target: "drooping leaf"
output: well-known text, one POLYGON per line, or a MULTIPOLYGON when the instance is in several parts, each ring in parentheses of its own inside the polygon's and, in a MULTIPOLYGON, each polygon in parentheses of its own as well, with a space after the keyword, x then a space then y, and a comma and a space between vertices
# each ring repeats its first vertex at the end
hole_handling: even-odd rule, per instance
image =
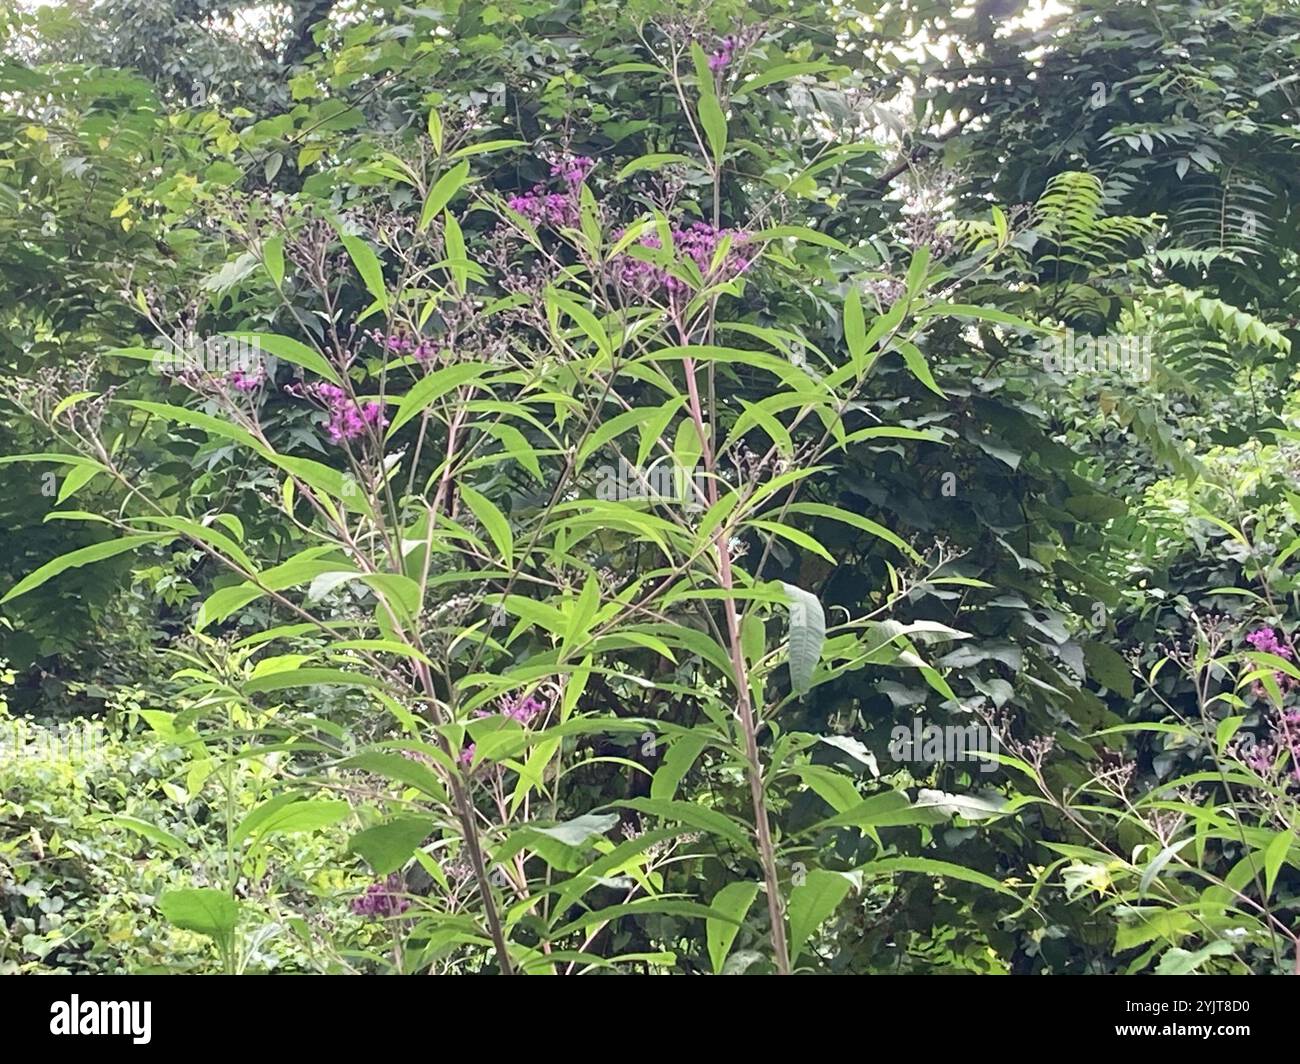
POLYGON ((45 564, 21 580, 0 599, 0 604, 8 602, 37 588, 54 577, 70 569, 81 567, 132 550, 149 543, 156 543, 169 537, 155 534, 137 534, 89 545, 69 552, 45 564))
POLYGON ((794 585, 782 582, 788 598, 789 624, 788 646, 791 680, 794 693, 801 694, 810 689, 813 673, 820 660, 825 640, 825 617, 820 601, 812 594, 794 585))

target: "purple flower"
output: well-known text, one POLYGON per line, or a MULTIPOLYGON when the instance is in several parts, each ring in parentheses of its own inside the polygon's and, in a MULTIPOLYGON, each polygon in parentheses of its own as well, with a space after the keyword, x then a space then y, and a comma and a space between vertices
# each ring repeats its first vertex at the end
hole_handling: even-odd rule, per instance
POLYGON ((594 160, 585 156, 564 155, 550 167, 551 178, 558 180, 565 190, 561 192, 551 192, 542 184, 534 185, 528 192, 510 197, 507 201, 508 208, 525 217, 534 226, 543 225, 577 227, 580 215, 576 191, 595 166, 594 160))
POLYGON ((390 353, 398 355, 410 355, 419 363, 426 364, 435 358, 442 346, 439 341, 425 337, 414 339, 400 332, 394 333, 385 333, 378 329, 368 332, 369 337, 379 346, 390 353))
POLYGON ((464 767, 468 768, 472 763, 476 750, 476 744, 470 742, 461 752, 458 757, 459 763, 464 767))
POLYGON ((399 873, 392 873, 383 881, 371 884, 362 895, 352 901, 351 906, 354 913, 358 915, 384 918, 401 914, 410 908, 410 903, 402 894, 404 886, 399 873))
POLYGON ((506 202, 510 209, 522 215, 535 226, 545 224, 555 226, 577 226, 579 219, 578 206, 572 196, 558 193, 548 193, 542 185, 536 185, 528 193, 512 197, 506 202))
POLYGON ((1268 775, 1272 770, 1277 754, 1277 749, 1274 744, 1265 742, 1255 745, 1245 756, 1245 764, 1259 775, 1268 775))
POLYGON ((558 178, 567 186, 571 188, 575 187, 583 182, 595 166, 594 160, 585 156, 566 156, 551 166, 550 174, 554 178, 558 178))
POLYGON ((241 369, 234 369, 227 375, 227 380, 231 387, 240 393, 250 393, 262 385, 266 379, 265 368, 259 364, 247 370, 241 369))
POLYGON ((500 703, 503 715, 524 725, 529 724, 549 708, 549 704, 533 695, 529 695, 518 699, 512 699, 508 696, 502 698, 500 703))
POLYGON ((711 52, 708 58, 708 66, 711 72, 716 73, 724 69, 733 61, 737 41, 734 36, 728 35, 720 42, 718 47, 711 52))
POLYGON ((318 382, 305 389, 306 394, 320 402, 329 414, 326 430, 332 443, 341 444, 359 437, 368 430, 382 429, 387 423, 381 402, 375 401, 360 404, 353 400, 343 388, 326 382, 318 382))
MULTIPOLYGON (((746 231, 721 228, 702 222, 694 222, 689 227, 672 229, 672 239, 677 253, 692 260, 708 284, 729 281, 747 271, 756 259, 758 253, 749 247, 750 236, 746 231), (720 246, 727 237, 730 241, 726 254, 715 264, 720 246)), ((646 297, 662 289, 672 300, 686 292, 688 285, 661 266, 627 255, 620 255, 614 264, 614 279, 617 284, 637 296, 646 297)), ((642 237, 638 242, 642 247, 658 250, 662 245, 658 235, 653 233, 642 237)))
POLYGON ((1269 653, 1289 660, 1293 656, 1290 647, 1279 642, 1273 629, 1269 627, 1255 630, 1247 635, 1246 639, 1258 653, 1269 653))
MULTIPOLYGON (((527 725, 550 709, 550 701, 532 694, 516 698, 506 695, 498 699, 497 712, 508 719, 527 725)), ((478 710, 475 715, 481 719, 495 715, 489 710, 478 710)))
POLYGON ((881 306, 888 307, 904 296, 906 290, 906 286, 902 279, 888 277, 867 282, 864 287, 866 292, 877 300, 881 306))

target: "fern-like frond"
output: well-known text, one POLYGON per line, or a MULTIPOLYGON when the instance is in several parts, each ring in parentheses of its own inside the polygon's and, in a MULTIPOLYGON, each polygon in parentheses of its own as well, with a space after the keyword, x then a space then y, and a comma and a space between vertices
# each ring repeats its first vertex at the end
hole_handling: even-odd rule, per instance
POLYGON ((1187 182, 1186 192, 1170 219, 1170 229, 1176 243, 1180 246, 1196 249, 1224 248, 1240 255, 1266 256, 1271 245, 1276 227, 1277 197, 1274 191, 1241 169, 1227 171, 1222 175, 1204 175, 1199 179, 1187 182))

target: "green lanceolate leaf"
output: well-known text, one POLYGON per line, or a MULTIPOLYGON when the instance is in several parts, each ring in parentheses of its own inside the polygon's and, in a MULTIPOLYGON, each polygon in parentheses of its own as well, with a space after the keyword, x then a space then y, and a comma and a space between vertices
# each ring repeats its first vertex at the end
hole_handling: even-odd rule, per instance
POLYGON ((54 577, 68 570, 77 568, 133 550, 150 543, 157 543, 170 537, 154 534, 138 534, 93 544, 67 553, 45 564, 21 580, 0 599, 0 605, 32 591, 54 577))
POLYGON ((793 584, 781 582, 788 598, 789 628, 788 642, 789 650, 789 664, 792 687, 795 694, 803 694, 810 689, 814 671, 820 660, 826 636, 824 611, 817 597, 793 584))
POLYGON ((737 922, 735 923, 710 918, 706 923, 706 938, 711 963, 715 974, 721 974, 728 954, 740 929, 739 922, 743 921, 759 890, 758 882, 741 882, 728 883, 713 898, 711 908, 737 922))
POLYGON ((815 930, 833 914, 853 886, 851 879, 843 873, 821 870, 808 871, 803 882, 792 888, 788 905, 789 931, 789 948, 792 959, 796 958, 815 930))
POLYGON ((302 367, 337 385, 342 385, 342 379, 332 364, 318 351, 293 338, 274 334, 245 332, 225 334, 238 341, 249 344, 257 351, 264 351, 283 361, 302 367))
MULTIPOLYGON (((430 191, 423 206, 418 226, 420 230, 425 229, 430 223, 464 185, 468 179, 469 163, 462 161, 440 177, 430 191)), ((511 142, 499 142, 503 146, 508 146, 511 142)))
POLYGON ((713 72, 709 69, 707 57, 699 44, 692 44, 691 49, 696 74, 699 96, 698 117, 715 165, 720 167, 725 152, 727 139, 727 122, 716 93, 713 72))

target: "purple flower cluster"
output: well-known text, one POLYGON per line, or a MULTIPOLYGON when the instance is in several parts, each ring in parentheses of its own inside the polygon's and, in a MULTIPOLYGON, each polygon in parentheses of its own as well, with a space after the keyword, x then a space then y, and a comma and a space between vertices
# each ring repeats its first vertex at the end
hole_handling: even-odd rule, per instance
POLYGON ((716 73, 726 68, 733 60, 737 42, 734 36, 728 35, 720 42, 719 47, 712 51, 708 58, 708 66, 710 70, 716 73))
MULTIPOLYGON (((1291 775, 1300 783, 1300 708, 1279 708, 1266 712, 1269 728, 1265 737, 1257 743, 1249 734, 1234 744, 1234 752, 1246 766, 1261 777, 1272 778, 1280 756, 1285 755, 1290 764, 1291 775)), ((1255 652, 1272 654, 1289 661, 1295 657, 1289 638, 1284 635, 1281 640, 1272 627, 1257 628, 1246 635, 1245 640, 1255 652)), ((1284 696, 1300 687, 1300 681, 1279 671, 1274 671, 1273 675, 1284 696)), ((1257 680, 1250 689, 1256 699, 1265 700, 1269 697, 1268 689, 1257 680)))
POLYGON ((371 884, 363 895, 353 900, 351 906, 354 913, 358 915, 384 918, 399 915, 410 908, 410 902, 402 896, 404 885, 398 873, 392 873, 384 881, 371 884))
POLYGON ((308 394, 323 404, 330 416, 327 425, 327 433, 332 443, 341 444, 359 437, 369 429, 381 429, 387 424, 382 404, 376 400, 358 405, 343 388, 326 382, 320 382, 307 387, 308 394))
POLYGON ((1258 775, 1267 776, 1271 773, 1278 753, 1278 746, 1272 742, 1262 742, 1249 747, 1241 747, 1241 753, 1245 764, 1258 775))
POLYGON ((1262 741, 1254 742, 1252 737, 1246 736, 1235 744, 1235 752, 1245 765, 1257 774, 1266 778, 1272 778, 1280 755, 1285 754, 1290 764, 1291 774, 1300 782, 1300 710, 1290 709, 1269 714, 1269 731, 1262 741))
POLYGON ((529 695, 515 699, 505 696, 500 701, 501 711, 504 716, 518 722, 523 725, 527 725, 539 716, 546 712, 549 707, 548 703, 534 695, 529 695))
POLYGON ((471 766, 476 750, 476 744, 470 742, 461 752, 458 758, 460 765, 467 768, 471 766))
POLYGON ((266 381, 266 373, 264 367, 260 364, 247 369, 234 369, 227 376, 227 381, 234 390, 243 393, 250 393, 258 389, 266 381))
MULTIPOLYGON (((498 714, 526 726, 550 708, 550 702, 535 695, 520 696, 516 698, 506 695, 498 699, 498 714)), ((475 715, 481 718, 495 715, 490 710, 478 710, 475 715)))
MULTIPOLYGON (((758 255, 749 245, 750 235, 747 231, 722 228, 703 222, 695 222, 687 227, 672 229, 672 239, 676 250, 692 260, 709 283, 724 282, 733 279, 748 270, 758 255), (719 246, 728 236, 731 242, 726 253, 714 272, 713 265, 719 246)), ((661 266, 627 255, 620 255, 613 265, 615 283, 634 294, 645 298, 662 288, 671 297, 679 297, 687 291, 688 285, 661 266)), ((659 250, 663 246, 657 234, 649 233, 638 240, 642 247, 659 250)))
POLYGON ((566 155, 552 165, 550 172, 553 179, 557 179, 565 187, 563 192, 549 192, 543 184, 534 185, 527 193, 511 197, 507 202, 509 208, 527 219, 535 226, 543 224, 574 227, 579 224, 577 190, 594 167, 594 160, 588 157, 566 155))
POLYGON ((426 364, 434 359, 439 353, 442 346, 440 342, 426 337, 413 338, 400 332, 386 333, 380 330, 372 330, 368 334, 372 341, 385 350, 396 355, 410 355, 419 363, 426 364))
POLYGON ((536 185, 528 193, 511 197, 507 202, 509 208, 524 217, 535 226, 546 224, 554 226, 576 226, 579 220, 578 207, 572 195, 557 193, 546 193, 542 186, 536 185))
POLYGON ((887 277, 881 279, 869 281, 864 286, 865 291, 876 300, 883 307, 889 307, 905 294, 906 288, 904 281, 898 278, 887 277))
MULTIPOLYGON (((1254 630, 1246 636, 1246 640, 1256 652, 1272 654, 1287 660, 1293 659, 1293 652, 1290 646, 1280 641, 1271 626, 1254 630)), ((1284 692, 1294 690, 1300 683, 1292 676, 1275 671, 1273 675, 1279 686, 1284 692)), ((1267 690, 1262 683, 1256 681, 1251 688, 1252 695, 1262 700, 1268 697, 1267 690)))
POLYGON ((552 165, 550 169, 551 178, 558 178, 568 189, 576 189, 587 177, 594 168, 595 162, 591 157, 566 155, 552 165))
POLYGON ((1287 646, 1280 643, 1272 627, 1256 629, 1247 635, 1245 640, 1259 653, 1269 653, 1290 660, 1292 656, 1292 650, 1287 646))

